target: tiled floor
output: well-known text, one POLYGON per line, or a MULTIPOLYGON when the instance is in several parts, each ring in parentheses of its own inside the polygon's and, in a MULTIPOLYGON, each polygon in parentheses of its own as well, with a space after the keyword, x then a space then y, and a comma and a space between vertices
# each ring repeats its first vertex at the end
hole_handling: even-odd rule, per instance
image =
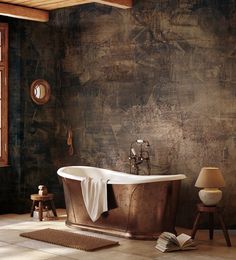
MULTIPOLYGON (((230 236, 232 244, 231 248, 227 247, 222 232, 217 230, 213 241, 208 241, 208 231, 202 230, 197 232, 196 239, 198 246, 197 250, 187 251, 181 251, 169 253, 162 253, 155 248, 156 241, 148 241, 132 240, 95 234, 98 236, 118 241, 120 242, 120 246, 104 249, 94 252, 88 252, 54 245, 29 239, 19 236, 20 233, 45 228, 52 228, 74 232, 78 232, 74 229, 70 229, 65 226, 65 211, 61 209, 58 210, 59 220, 45 221, 40 222, 33 218, 30 218, 28 214, 19 215, 15 214, 0 215, 0 260, 42 260, 40 259, 60 260, 74 259, 89 260, 109 259, 116 260, 143 260, 154 259, 167 260, 171 259, 176 260, 180 260, 189 259, 193 260, 198 259, 204 260, 213 259, 217 260, 224 259, 236 259, 236 231, 230 231, 230 236)), ((190 230, 186 230, 178 228, 178 233, 184 232, 190 235, 190 230)), ((88 234, 87 232, 79 232, 83 233, 88 234)))

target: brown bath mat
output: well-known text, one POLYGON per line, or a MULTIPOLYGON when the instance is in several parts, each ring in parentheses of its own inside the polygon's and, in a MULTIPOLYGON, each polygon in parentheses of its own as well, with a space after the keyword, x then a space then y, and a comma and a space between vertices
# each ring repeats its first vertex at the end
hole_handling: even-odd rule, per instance
POLYGON ((38 230, 33 232, 21 233, 20 236, 41 241, 59 245, 87 251, 91 251, 99 249, 116 245, 119 245, 119 242, 108 240, 90 236, 82 235, 70 232, 58 230, 48 228, 46 229, 38 230))

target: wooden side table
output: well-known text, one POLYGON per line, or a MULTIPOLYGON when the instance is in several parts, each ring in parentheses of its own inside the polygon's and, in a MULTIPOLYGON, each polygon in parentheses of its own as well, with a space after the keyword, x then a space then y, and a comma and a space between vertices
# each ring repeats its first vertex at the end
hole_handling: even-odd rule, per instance
POLYGON ((33 213, 36 205, 38 204, 39 210, 39 220, 42 221, 43 217, 43 208, 46 203, 49 204, 50 207, 55 217, 57 217, 56 209, 54 204, 53 199, 54 198, 53 194, 50 193, 46 195, 32 194, 31 197, 30 197, 33 202, 32 201, 31 213, 30 211, 30 216, 33 217, 33 213))
POLYGON ((214 227, 214 214, 216 214, 217 215, 220 222, 223 233, 228 247, 231 247, 231 243, 230 238, 223 219, 222 214, 222 208, 217 206, 206 206, 203 204, 197 204, 197 214, 196 218, 194 222, 192 233, 191 236, 193 240, 195 237, 195 235, 198 229, 198 225, 200 220, 201 215, 204 213, 208 213, 209 215, 209 237, 211 241, 213 239, 214 227))

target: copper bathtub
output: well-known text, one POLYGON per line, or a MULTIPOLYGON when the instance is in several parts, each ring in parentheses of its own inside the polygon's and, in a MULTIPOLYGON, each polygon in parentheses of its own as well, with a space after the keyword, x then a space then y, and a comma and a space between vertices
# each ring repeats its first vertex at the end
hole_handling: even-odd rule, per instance
POLYGON ((181 174, 175 175, 155 175, 147 176, 133 175, 99 168, 83 166, 71 166, 58 169, 58 175, 62 177, 64 191, 67 215, 66 225, 71 226, 76 226, 83 230, 91 231, 119 236, 136 239, 155 239, 164 231, 175 232, 175 222, 181 181, 186 176, 181 174), (107 188, 108 204, 109 210, 101 215, 101 217, 95 222, 92 221, 87 213, 84 203, 82 195, 80 182, 81 178, 88 177, 92 178, 98 176, 109 176, 109 180, 107 188))

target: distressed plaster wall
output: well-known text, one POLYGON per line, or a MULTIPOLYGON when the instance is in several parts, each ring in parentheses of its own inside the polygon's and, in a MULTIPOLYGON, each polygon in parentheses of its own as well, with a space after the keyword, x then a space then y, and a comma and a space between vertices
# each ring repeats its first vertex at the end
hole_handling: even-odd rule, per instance
POLYGON ((21 100, 22 94, 20 85, 21 81, 19 48, 20 44, 20 36, 18 32, 19 28, 17 20, 9 19, 5 17, 0 17, 0 22, 9 24, 9 90, 9 156, 9 166, 5 168, 0 168, 0 180, 1 184, 0 191, 0 213, 5 213, 15 211, 17 203, 17 195, 19 187, 19 179, 21 175, 21 159, 20 146, 22 134, 21 107, 21 100))
MULTIPOLYGON (((187 177, 182 186, 178 216, 178 224, 184 226, 192 226, 195 205, 198 200, 197 193, 194 183, 202 166, 210 165, 219 166, 223 171, 227 186, 224 190, 223 204, 226 208, 225 214, 226 222, 233 228, 236 224, 235 186, 236 182, 235 168, 236 130, 236 111, 235 60, 236 26, 235 1, 200 1, 137 0, 131 10, 125 10, 94 4, 58 10, 51 13, 50 22, 45 24, 33 22, 9 19, 11 32, 10 67, 10 167, 4 177, 0 177, 6 183, 4 191, 1 187, 1 193, 13 190, 19 201, 13 199, 13 212, 17 209, 24 211, 29 210, 29 194, 37 191, 38 184, 45 183, 57 197, 56 206, 63 204, 63 193, 56 175, 56 170, 63 165, 89 165, 129 172, 128 156, 130 143, 137 138, 143 138, 149 140, 151 147, 152 174, 169 174, 184 173, 187 177), (29 98, 29 86, 35 78, 45 78, 52 86, 52 97, 46 106, 36 106, 29 98), (69 155, 66 139, 69 126, 73 133, 74 155, 69 155), (11 180, 10 174, 14 175, 11 180)), ((4 210, 9 210, 5 204, 4 210)))
POLYGON ((58 178, 56 172, 61 165, 58 165, 58 156, 60 153, 61 146, 57 146, 60 134, 59 135, 60 123, 60 107, 58 110, 57 93, 57 88, 55 76, 56 66, 54 43, 55 34, 53 32, 53 28, 47 23, 37 23, 25 21, 21 25, 21 44, 20 48, 21 62, 21 70, 23 93, 23 100, 24 100, 22 117, 24 126, 21 149, 22 155, 22 173, 20 182, 22 201, 27 197, 29 198, 30 193, 34 193, 38 191, 38 185, 43 184, 47 186, 49 191, 55 194, 57 206, 63 205, 59 202, 63 200, 61 196, 63 191, 60 191, 58 178), (31 99, 29 94, 30 84, 36 79, 44 79, 48 81, 50 85, 52 94, 48 103, 41 106, 34 103, 31 99))
POLYGON ((0 168, 0 180, 2 184, 0 190, 0 213, 7 212, 29 212, 31 205, 30 194, 38 192, 38 184, 44 184, 48 186, 50 192, 55 193, 56 206, 63 206, 63 193, 56 172, 61 165, 58 160, 61 147, 64 147, 57 144, 57 139, 59 143, 58 127, 60 118, 60 110, 55 96, 57 92, 55 82, 54 37, 53 29, 50 24, 33 22, 1 17, 0 22, 5 22, 9 24, 9 167, 4 168, 0 168), (52 90, 52 96, 49 102, 43 106, 39 106, 33 103, 30 97, 29 92, 31 83, 38 78, 46 79, 50 83, 52 90))
POLYGON ((97 5, 90 5, 53 12, 53 25, 60 34, 58 60, 60 65, 57 72, 60 77, 61 101, 63 108, 65 124, 71 126, 73 131, 74 155, 70 159, 77 164, 84 164, 129 172, 128 155, 130 143, 137 138, 148 139, 151 144, 152 173, 174 174, 179 173, 186 174, 187 178, 183 183, 179 211, 178 224, 191 226, 195 205, 198 200, 194 183, 202 166, 212 165, 221 167, 225 177, 227 187, 224 191, 224 203, 226 210, 227 223, 233 226, 236 222, 235 192, 236 174, 235 152, 236 146, 236 112, 235 57, 236 28, 235 1, 135 1, 133 10, 123 10, 97 5))

